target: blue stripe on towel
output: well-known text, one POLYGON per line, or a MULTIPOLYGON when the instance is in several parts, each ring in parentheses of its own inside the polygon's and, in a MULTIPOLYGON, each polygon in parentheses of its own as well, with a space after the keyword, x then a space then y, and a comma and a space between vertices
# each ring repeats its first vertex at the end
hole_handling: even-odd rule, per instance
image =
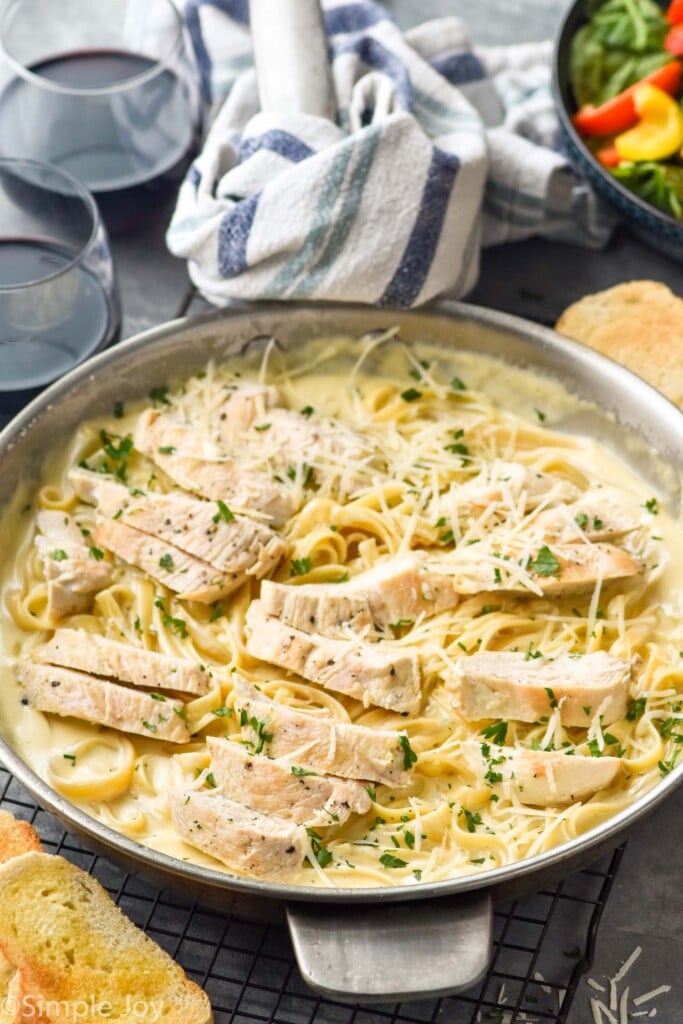
POLYGON ((271 281, 264 287, 264 296, 277 299, 290 289, 299 275, 313 258, 323 244, 331 224, 335 219, 334 210, 355 146, 354 140, 350 137, 341 143, 331 163, 319 194, 317 203, 306 239, 301 247, 284 265, 271 281))
POLYGON ((220 10, 233 20, 241 23, 247 25, 249 24, 249 0, 203 0, 203 2, 208 3, 220 10))
POLYGON ((200 85, 202 97, 207 103, 211 103, 212 97, 212 85, 211 80, 212 62, 202 34, 199 14, 199 10, 202 5, 202 0, 187 0, 185 11, 185 20, 190 37, 200 78, 200 85))
POLYGON ((221 219, 218 235, 218 264, 220 273, 224 277, 233 277, 243 272, 248 267, 247 252, 248 241, 261 193, 259 192, 246 199, 240 201, 221 219))
POLYGON ((290 133, 279 129, 271 129, 259 135, 248 138, 239 143, 238 150, 240 161, 244 162, 260 150, 267 149, 289 160, 293 163, 298 163, 313 155, 315 151, 305 143, 290 133))
POLYGON ((408 307, 415 302, 428 276, 440 236, 447 208, 460 165, 458 157, 435 147, 423 191, 419 210, 400 263, 379 301, 379 306, 408 307))
POLYGON ((340 256, 356 219, 363 196, 366 183, 383 130, 382 126, 373 126, 361 131, 358 149, 358 155, 352 170, 342 204, 323 249, 315 263, 304 277, 290 290, 289 298, 312 297, 320 284, 340 256))
POLYGON ((374 2, 344 4, 325 12, 324 16, 326 29, 328 36, 340 34, 348 34, 362 31, 382 21, 392 21, 387 11, 374 2))
POLYGON ((201 6, 213 6, 220 10, 233 20, 243 24, 249 24, 249 0, 187 0, 184 13, 185 20, 190 37, 200 78, 200 86, 203 99, 210 104, 213 100, 212 77, 213 67, 209 50, 204 40, 201 28, 200 12, 201 6))
POLYGON ((367 66, 383 73, 393 82, 402 105, 407 110, 411 110, 412 104, 412 92, 410 79, 407 69, 400 59, 376 39, 370 36, 363 36, 340 42, 333 41, 331 45, 331 56, 333 60, 344 53, 355 53, 359 60, 367 66))
POLYGON ((486 77, 486 71, 480 59, 470 52, 463 52, 434 60, 432 64, 433 68, 454 85, 459 85, 474 81, 481 80, 486 77))
POLYGON ((197 189, 201 180, 201 172, 194 161, 190 166, 187 173, 187 179, 192 186, 197 189))

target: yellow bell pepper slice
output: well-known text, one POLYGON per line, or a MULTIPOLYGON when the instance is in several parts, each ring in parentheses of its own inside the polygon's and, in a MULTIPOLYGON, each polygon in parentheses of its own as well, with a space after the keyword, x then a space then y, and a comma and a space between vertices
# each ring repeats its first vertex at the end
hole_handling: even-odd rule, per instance
POLYGON ((633 90, 633 100, 639 120, 637 125, 615 137, 614 145, 621 159, 627 161, 653 161, 666 158, 677 152, 683 145, 683 111, 677 101, 662 90, 648 83, 642 83, 633 90))

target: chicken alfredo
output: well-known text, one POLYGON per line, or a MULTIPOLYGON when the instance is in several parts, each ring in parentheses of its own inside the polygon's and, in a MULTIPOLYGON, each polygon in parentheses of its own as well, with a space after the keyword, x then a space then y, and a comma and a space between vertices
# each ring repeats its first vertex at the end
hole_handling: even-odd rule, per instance
POLYGON ((240 875, 304 884, 344 887, 414 884, 479 872, 542 852, 587 831, 638 798, 674 767, 681 746, 683 671, 681 532, 643 481, 597 442, 552 428, 575 402, 558 387, 480 357, 410 350, 393 338, 363 343, 324 341, 287 361, 271 344, 254 360, 208 369, 174 388, 161 383, 135 408, 117 404, 111 415, 82 425, 65 452, 49 457, 36 498, 12 518, 16 556, 3 575, 1 724, 12 745, 51 785, 100 820, 151 848, 240 875))

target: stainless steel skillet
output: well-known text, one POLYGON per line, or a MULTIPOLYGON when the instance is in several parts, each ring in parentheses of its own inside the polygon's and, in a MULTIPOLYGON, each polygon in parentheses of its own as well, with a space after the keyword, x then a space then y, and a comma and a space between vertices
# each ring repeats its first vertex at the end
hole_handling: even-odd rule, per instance
MULTIPOLYGON (((507 363, 532 369, 600 407, 567 427, 596 435, 634 465, 666 499, 674 515, 680 515, 683 468, 683 414, 638 378, 588 349, 562 339, 549 330, 515 318, 462 304, 444 303, 431 309, 401 312, 354 306, 270 305, 236 307, 188 321, 176 321, 140 335, 100 355, 55 384, 21 413, 0 436, 0 509, 10 501, 20 485, 36 480, 46 454, 86 419, 111 409, 115 401, 145 396, 152 387, 202 367, 210 357, 227 361, 259 336, 275 336, 284 350, 301 348, 309 339, 326 335, 358 336, 398 325, 404 343, 427 341, 448 350, 462 349, 496 356, 507 363)), ((255 881, 192 865, 147 849, 97 822, 52 789, 0 737, 0 757, 43 807, 100 853, 156 883, 178 889, 208 904, 229 906, 254 915, 286 915, 303 975, 319 990, 342 998, 391 1000, 441 995, 471 986, 486 970, 490 954, 492 902, 538 887, 587 864, 622 841, 683 780, 682 764, 637 802, 594 830, 549 852, 474 876, 431 884, 369 890, 322 890, 255 881)))

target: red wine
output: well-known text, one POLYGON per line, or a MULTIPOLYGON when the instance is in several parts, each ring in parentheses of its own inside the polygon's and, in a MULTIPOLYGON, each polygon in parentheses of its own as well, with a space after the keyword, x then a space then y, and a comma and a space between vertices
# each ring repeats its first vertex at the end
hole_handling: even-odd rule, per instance
POLYGON ((113 340, 116 329, 107 297, 98 279, 82 265, 70 266, 77 253, 46 239, 0 240, 0 392, 38 387, 52 381, 113 340), (1 290, 13 285, 25 285, 14 290, 1 290))
POLYGON ((155 62, 147 57, 116 50, 94 50, 56 55, 29 68, 32 74, 70 89, 102 91, 88 92, 60 92, 21 78, 13 79, 0 97, 0 153, 6 156, 30 156, 72 172, 94 193, 105 221, 114 229, 129 228, 148 216, 152 209, 175 192, 197 143, 197 115, 188 86, 170 67, 157 71, 155 62))

